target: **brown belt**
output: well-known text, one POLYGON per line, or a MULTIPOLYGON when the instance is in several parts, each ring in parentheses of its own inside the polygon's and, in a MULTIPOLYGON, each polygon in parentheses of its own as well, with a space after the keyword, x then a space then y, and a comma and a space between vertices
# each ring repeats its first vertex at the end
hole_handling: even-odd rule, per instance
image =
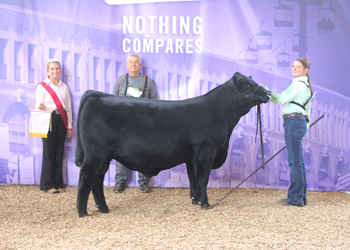
POLYGON ((284 120, 290 117, 299 116, 303 116, 303 114, 299 113, 289 113, 291 114, 287 114, 283 115, 283 120, 284 120))
MULTIPOLYGON (((58 110, 58 109, 54 110, 51 112, 54 114, 60 115, 59 111, 58 110)), ((67 113, 66 110, 65 112, 67 113)))

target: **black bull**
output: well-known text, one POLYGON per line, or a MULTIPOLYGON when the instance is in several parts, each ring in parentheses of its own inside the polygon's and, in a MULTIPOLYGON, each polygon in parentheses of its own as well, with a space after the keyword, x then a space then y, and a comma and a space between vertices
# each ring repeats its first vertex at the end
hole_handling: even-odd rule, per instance
POLYGON ((211 169, 217 169, 225 162, 227 155, 231 133, 241 117, 248 113, 252 107, 259 104, 269 102, 268 91, 261 87, 251 79, 237 72, 230 80, 202 96, 180 101, 158 101, 138 98, 120 97, 100 92, 92 91, 85 93, 80 102, 77 125, 76 165, 81 167, 79 178, 77 200, 77 208, 79 217, 87 216, 87 204, 90 191, 92 191, 95 202, 100 212, 105 213, 109 211, 105 201, 103 186, 104 176, 108 169, 111 159, 117 160, 128 168, 154 177, 162 170, 169 169, 185 162, 190 183, 190 196, 194 205, 201 204, 202 209, 210 209, 207 196, 207 186, 211 169))

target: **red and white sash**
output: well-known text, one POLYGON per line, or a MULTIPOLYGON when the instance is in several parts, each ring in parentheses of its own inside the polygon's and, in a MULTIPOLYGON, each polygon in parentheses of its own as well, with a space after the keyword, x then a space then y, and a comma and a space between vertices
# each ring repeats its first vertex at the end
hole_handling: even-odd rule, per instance
POLYGON ((65 126, 68 131, 68 126, 67 117, 64 109, 62 104, 57 95, 51 87, 46 83, 44 82, 42 82, 38 84, 40 84, 44 87, 51 96, 62 118, 65 126))

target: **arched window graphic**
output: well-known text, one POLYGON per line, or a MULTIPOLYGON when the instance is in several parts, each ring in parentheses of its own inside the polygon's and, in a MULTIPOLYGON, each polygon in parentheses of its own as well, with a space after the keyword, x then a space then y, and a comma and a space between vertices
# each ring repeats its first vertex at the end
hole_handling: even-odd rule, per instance
POLYGON ((55 48, 49 48, 49 59, 56 58, 57 49, 55 48))
POLYGON ((99 69, 100 63, 100 58, 98 57, 93 57, 93 70, 94 86, 94 90, 100 90, 100 84, 99 79, 100 73, 99 69))
POLYGON ((189 187, 189 180, 187 174, 186 164, 181 164, 177 166, 176 167, 169 170, 169 179, 164 183, 165 187, 189 187))
POLYGON ((215 85, 214 82, 210 81, 208 81, 208 91, 212 90, 213 89, 215 85))
POLYGON ((5 114, 3 122, 9 124, 9 146, 10 152, 17 153, 24 155, 31 155, 30 149, 31 150, 28 134, 29 130, 29 110, 27 106, 22 102, 15 102, 10 105, 5 114))
MULTIPOLYGON (((119 74, 118 73, 120 69, 122 63, 120 62, 116 62, 116 69, 118 65, 119 67, 116 71, 118 76, 119 74)), ((149 68, 145 67, 143 67, 143 75, 148 75, 148 72, 149 68)))
POLYGON ((111 64, 111 60, 109 59, 104 59, 104 71, 105 87, 105 91, 106 93, 110 93, 110 90, 111 84, 108 80, 108 71, 111 64))
MULTIPOLYGON (((115 69, 115 73, 117 77, 118 76, 121 74, 119 72, 121 68, 122 64, 122 62, 116 61, 115 62, 115 67, 114 65, 115 69)), ((143 71, 143 73, 144 75, 146 71, 147 73, 147 68, 143 67, 142 69, 143 71)))
POLYGON ((336 185, 340 176, 342 175, 342 171, 343 171, 345 165, 345 161, 342 159, 341 158, 338 162, 335 170, 334 185, 336 185))
POLYGON ((16 171, 17 170, 10 170, 8 166, 8 160, 3 158, 0 158, 0 183, 3 184, 10 184, 12 183, 12 179, 16 171))
POLYGON ((32 60, 33 62, 33 56, 36 46, 35 44, 28 44, 28 83, 34 83, 34 73, 35 71, 33 67, 34 66, 32 60))
POLYGON ((74 53, 74 77, 75 75, 74 84, 74 89, 76 92, 80 92, 81 88, 81 78, 79 73, 79 69, 78 66, 81 58, 81 54, 77 53, 74 53))
POLYGON ((152 69, 152 80, 156 81, 158 74, 158 70, 156 69, 152 69))
POLYGON ((323 156, 325 157, 322 157, 320 164, 318 175, 319 184, 318 189, 321 191, 326 191, 327 189, 327 180, 326 180, 328 176, 329 168, 329 157, 327 156, 323 156))
POLYGON ((183 96, 183 92, 182 83, 181 85, 182 81, 182 75, 178 74, 177 75, 177 100, 182 100, 183 96))
MULTIPOLYGON (((255 184, 258 185, 270 185, 268 178, 269 176, 270 168, 267 166, 265 166, 264 169, 260 169, 255 175, 255 184)), ((262 160, 261 147, 257 152, 255 164, 255 169, 258 169, 261 165, 262 167, 262 160)), ((270 154, 270 151, 268 143, 264 143, 263 145, 264 149, 264 159, 266 162, 266 160, 270 154)))
POLYGON ((8 43, 8 40, 4 39, 0 39, 0 79, 7 79, 7 64, 5 64, 5 50, 8 43))
POLYGON ((303 154, 304 162, 306 172, 307 184, 307 188, 313 187, 317 186, 314 176, 314 171, 312 174, 312 170, 311 166, 312 162, 311 157, 311 153, 309 152, 307 152, 303 154))
POLYGON ((24 42, 15 41, 14 44, 14 66, 15 70, 14 75, 15 81, 21 81, 22 78, 21 77, 23 69, 19 64, 20 51, 22 47, 23 43, 24 42))
POLYGON ((172 89, 172 82, 174 73, 168 72, 168 100, 173 100, 172 89))
POLYGON ((231 181, 238 181, 242 180, 245 176, 245 170, 246 164, 244 158, 245 152, 245 148, 244 139, 243 137, 241 138, 237 138, 234 142, 231 149, 230 158, 230 175, 231 181))
POLYGON ((69 55, 69 51, 66 51, 62 50, 62 60, 61 65, 62 71, 61 69, 62 76, 61 74, 61 79, 64 83, 68 84, 68 72, 66 66, 67 60, 69 55))
POLYGON ((311 157, 310 153, 306 152, 308 153, 306 153, 303 155, 305 168, 306 170, 306 174, 309 174, 311 170, 311 157))
POLYGON ((282 153, 279 158, 279 186, 280 188, 284 188, 289 187, 290 179, 290 170, 288 162, 288 154, 286 149, 282 151, 282 153))
POLYGON ((207 91, 205 89, 205 85, 206 81, 201 79, 199 82, 200 90, 200 95, 202 95, 206 93, 207 91))
POLYGON ((189 95, 190 90, 191 78, 191 77, 186 76, 186 99, 191 98, 189 97, 193 97, 189 95))

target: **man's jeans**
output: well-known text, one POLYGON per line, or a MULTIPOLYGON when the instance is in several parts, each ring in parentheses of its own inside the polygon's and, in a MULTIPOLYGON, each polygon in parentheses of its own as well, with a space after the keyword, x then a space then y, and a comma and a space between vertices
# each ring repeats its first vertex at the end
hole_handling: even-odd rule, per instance
POLYGON ((285 141, 287 149, 288 155, 288 162, 290 169, 290 186, 288 190, 288 195, 287 199, 291 202, 307 202, 306 197, 306 188, 307 184, 305 168, 303 156, 302 143, 302 137, 306 134, 307 128, 306 116, 294 116, 286 119, 283 124, 285 132, 285 141))

